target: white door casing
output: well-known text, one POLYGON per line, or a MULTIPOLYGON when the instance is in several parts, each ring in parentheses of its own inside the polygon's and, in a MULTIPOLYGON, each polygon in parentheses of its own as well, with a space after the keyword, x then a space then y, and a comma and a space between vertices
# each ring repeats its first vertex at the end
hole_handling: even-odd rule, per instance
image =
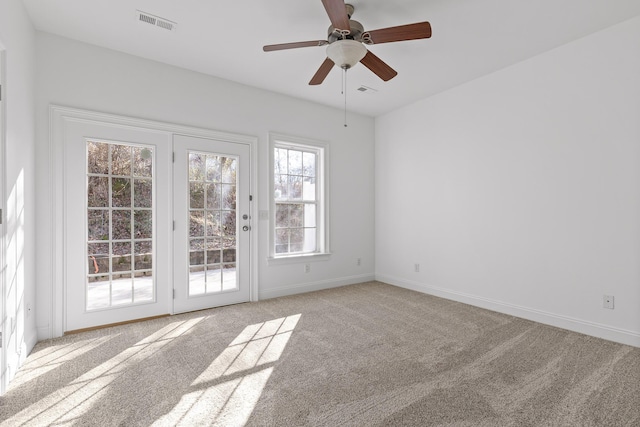
MULTIPOLYGON (((188 135, 193 137, 246 145, 249 149, 249 160, 246 165, 249 169, 250 173, 248 194, 253 194, 253 202, 249 207, 249 216, 256 219, 258 203, 253 189, 257 188, 257 137, 129 117, 61 106, 51 105, 49 109, 50 126, 49 131, 50 155, 50 188, 48 200, 44 200, 44 204, 50 206, 50 222, 44 227, 43 243, 49 247, 50 260, 40 262, 41 268, 50 273, 50 297, 47 298, 49 323, 38 325, 38 339, 46 339, 61 336, 67 331, 65 291, 69 268, 73 267, 66 252, 66 226, 71 223, 66 218, 65 200, 66 188, 66 174, 65 147, 69 134, 75 123, 96 124, 105 128, 121 129, 164 134, 169 148, 174 135, 188 135)), ((257 300, 257 260, 258 249, 255 239, 255 227, 259 224, 254 221, 254 232, 249 234, 250 257, 248 278, 250 290, 250 300, 257 300)), ((167 219, 167 233, 169 241, 166 247, 168 252, 172 255, 174 238, 172 228, 172 218, 167 219)), ((165 312, 173 314, 172 286, 168 286, 165 312)), ((167 159, 169 173, 166 177, 167 183, 163 191, 172 194, 171 160, 167 159)), ((170 254, 167 264, 169 273, 167 277, 173 278, 173 260, 170 254)), ((82 256, 77 263, 84 267, 86 260, 82 256)), ((118 137, 109 139, 126 142, 127 138, 118 137)), ((166 211, 170 217, 173 211, 171 206, 166 211)), ((160 222, 155 220, 157 230, 160 222)), ((156 190, 161 192, 159 183, 156 190)), ((46 272, 43 277, 48 277, 46 272)))

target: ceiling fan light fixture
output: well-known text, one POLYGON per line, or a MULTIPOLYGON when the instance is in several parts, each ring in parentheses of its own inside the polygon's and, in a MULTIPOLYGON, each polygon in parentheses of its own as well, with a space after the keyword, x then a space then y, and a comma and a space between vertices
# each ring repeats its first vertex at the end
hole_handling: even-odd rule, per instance
POLYGON ((327 48, 327 56, 338 66, 342 68, 350 68, 357 64, 367 53, 367 49, 361 42, 348 39, 341 39, 343 40, 338 40, 330 44, 327 48))

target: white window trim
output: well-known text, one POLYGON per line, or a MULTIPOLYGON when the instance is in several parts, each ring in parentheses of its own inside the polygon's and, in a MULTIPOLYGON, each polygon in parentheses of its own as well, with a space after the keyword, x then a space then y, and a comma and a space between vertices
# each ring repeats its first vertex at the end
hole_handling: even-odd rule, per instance
POLYGON ((269 201, 270 211, 268 249, 268 256, 267 260, 269 265, 300 263, 311 261, 327 261, 331 255, 330 248, 330 234, 329 207, 330 193, 329 189, 330 151, 328 142, 299 137, 276 133, 269 133, 269 201), (318 223, 319 252, 311 253, 275 256, 275 222, 276 202, 274 196, 275 189, 274 174, 274 150, 276 146, 295 149, 316 148, 322 154, 318 156, 318 169, 321 175, 319 181, 320 186, 318 190, 320 207, 320 217, 318 223))

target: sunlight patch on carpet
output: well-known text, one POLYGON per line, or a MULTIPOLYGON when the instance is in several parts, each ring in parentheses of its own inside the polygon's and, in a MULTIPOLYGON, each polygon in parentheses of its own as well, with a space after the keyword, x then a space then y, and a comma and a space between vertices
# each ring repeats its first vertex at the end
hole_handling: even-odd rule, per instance
POLYGON ((168 413, 152 424, 157 427, 167 425, 190 426, 194 424, 212 426, 244 426, 251 415, 274 368, 272 364, 280 358, 301 316, 299 314, 247 326, 191 385, 195 390, 184 395, 175 407, 168 413))
POLYGON ((31 425, 35 426, 72 424, 77 419, 88 412, 94 405, 98 404, 108 390, 109 384, 133 366, 142 362, 155 354, 164 347, 184 335, 189 333, 195 325, 204 319, 204 317, 172 323, 154 333, 123 351, 117 355, 87 372, 62 388, 26 408, 7 420, 3 421, 0 426, 20 426, 31 425))

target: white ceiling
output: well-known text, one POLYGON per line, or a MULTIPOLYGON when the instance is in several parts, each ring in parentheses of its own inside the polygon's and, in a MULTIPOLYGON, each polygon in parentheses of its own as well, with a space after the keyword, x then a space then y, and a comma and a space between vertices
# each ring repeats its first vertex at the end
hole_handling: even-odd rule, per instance
MULTIPOLYGON (((36 29, 249 85, 340 108, 344 105, 341 89, 341 70, 335 67, 321 86, 309 86, 308 82, 326 57, 324 46, 264 53, 261 46, 268 44, 324 39, 330 22, 320 0, 73 0, 23 0, 36 29), (136 9, 176 22, 177 30, 173 32, 137 22, 136 9)), ((474 79, 640 14, 640 0, 350 0, 356 9, 353 18, 370 30, 428 20, 434 29, 432 39, 369 46, 370 50, 398 71, 398 76, 385 83, 360 64, 348 72, 348 110, 375 116, 474 79), (361 84, 375 89, 379 92, 360 93, 356 90, 361 84)))

